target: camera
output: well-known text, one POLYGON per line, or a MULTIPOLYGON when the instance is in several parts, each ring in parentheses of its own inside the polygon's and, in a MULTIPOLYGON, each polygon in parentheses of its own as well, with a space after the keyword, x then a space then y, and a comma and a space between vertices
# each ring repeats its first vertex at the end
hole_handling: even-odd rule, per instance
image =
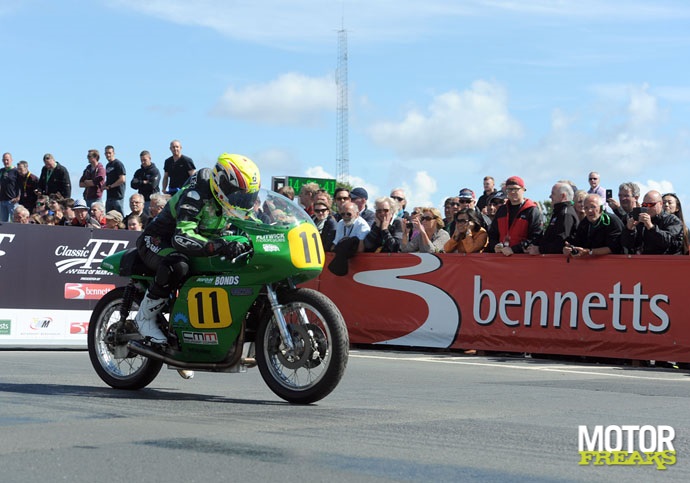
POLYGON ((606 192, 605 197, 606 195, 606 200, 613 198, 613 194, 611 189, 607 189, 606 192))
POLYGON ((633 220, 635 221, 639 221, 639 216, 641 213, 645 213, 647 212, 647 208, 643 207, 634 207, 631 214, 633 220))
POLYGON ((577 248, 573 247, 571 250, 571 254, 574 255, 578 255, 580 252, 581 251, 577 248))

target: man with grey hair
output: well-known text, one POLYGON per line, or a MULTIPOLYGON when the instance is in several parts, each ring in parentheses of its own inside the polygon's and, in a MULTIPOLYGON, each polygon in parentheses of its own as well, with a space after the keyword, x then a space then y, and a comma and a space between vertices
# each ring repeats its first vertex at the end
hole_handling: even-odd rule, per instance
POLYGON ((566 243, 572 242, 574 237, 579 220, 573 204, 574 193, 570 184, 566 182, 558 182, 552 186, 550 197, 552 204, 552 215, 543 235, 537 242, 528 248, 528 252, 533 255, 540 254, 561 254, 566 243))
POLYGON ((620 203, 612 198, 608 200, 608 204, 613 213, 621 220, 623 224, 626 224, 628 216, 632 212, 634 207, 639 207, 640 188, 635 182, 625 182, 620 185, 618 195, 620 203))

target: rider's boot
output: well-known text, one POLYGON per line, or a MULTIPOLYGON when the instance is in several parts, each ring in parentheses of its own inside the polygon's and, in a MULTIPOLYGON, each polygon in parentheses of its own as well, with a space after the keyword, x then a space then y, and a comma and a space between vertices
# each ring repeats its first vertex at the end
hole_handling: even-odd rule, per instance
POLYGON ((184 379, 190 379, 194 377, 194 371, 190 370, 188 370, 178 369, 177 371, 180 376, 184 379))
POLYGON ((136 316, 135 321, 138 328, 139 332, 144 338, 149 337, 153 343, 162 344, 167 343, 167 338, 156 323, 157 315, 161 312, 166 301, 164 298, 155 299, 150 297, 148 290, 143 299, 139 305, 139 309, 136 316))

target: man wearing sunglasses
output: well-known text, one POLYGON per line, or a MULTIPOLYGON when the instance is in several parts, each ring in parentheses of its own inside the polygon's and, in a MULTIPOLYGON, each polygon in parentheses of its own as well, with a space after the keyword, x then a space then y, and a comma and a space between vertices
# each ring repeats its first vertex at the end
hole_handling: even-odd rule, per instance
POLYGON ((370 231, 370 226, 359 214, 358 206, 353 202, 346 202, 339 210, 341 219, 337 222, 335 239, 333 243, 334 247, 345 239, 358 239, 359 241, 356 251, 360 252, 364 250, 363 240, 370 231))
POLYGON ((663 211, 662 196, 658 191, 653 190, 645 194, 640 208, 632 211, 627 221, 621 237, 622 244, 629 253, 646 254, 659 254, 678 255, 682 254, 683 240, 683 223, 676 216, 663 211))

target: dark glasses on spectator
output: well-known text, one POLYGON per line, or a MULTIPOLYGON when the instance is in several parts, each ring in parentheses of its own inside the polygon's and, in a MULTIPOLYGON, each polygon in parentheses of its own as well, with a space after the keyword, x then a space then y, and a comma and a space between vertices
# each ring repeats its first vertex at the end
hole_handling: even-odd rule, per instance
POLYGON ((421 221, 427 221, 432 220, 435 218, 431 216, 423 216, 419 219, 421 219, 421 221))
POLYGON ((314 209, 314 212, 317 213, 323 213, 328 211, 328 209, 314 209))
POLYGON ((403 197, 395 196, 391 196, 391 198, 399 202, 401 202, 405 199, 403 197))

